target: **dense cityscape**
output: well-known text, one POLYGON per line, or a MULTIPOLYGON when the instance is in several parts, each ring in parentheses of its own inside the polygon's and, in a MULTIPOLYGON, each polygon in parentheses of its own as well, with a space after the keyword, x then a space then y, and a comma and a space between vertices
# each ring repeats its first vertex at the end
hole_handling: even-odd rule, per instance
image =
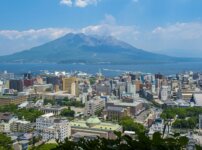
POLYGON ((202 125, 202 104, 201 102, 202 94, 201 90, 202 86, 202 74, 190 71, 170 76, 165 76, 159 73, 155 74, 136 72, 127 72, 115 77, 106 77, 100 72, 95 75, 91 75, 83 72, 71 72, 59 71, 51 72, 45 71, 40 74, 34 75, 30 72, 18 75, 5 71, 0 74, 0 88, 1 92, 0 101, 0 125, 1 139, 6 140, 1 144, 1 148, 5 142, 6 143, 15 149, 19 148, 24 149, 31 148, 46 149, 56 148, 59 141, 64 142, 67 137, 71 141, 76 142, 83 138, 90 140, 94 140, 99 137, 114 140, 118 138, 116 132, 135 138, 138 133, 143 133, 149 137, 153 137, 156 132, 160 133, 164 139, 178 133, 182 136, 187 137, 188 140, 185 148, 189 149, 194 148, 202 143, 202 137, 201 133, 202 125))
POLYGON ((202 41, 202 0, 0 0, 0 150, 202 150, 202 41))

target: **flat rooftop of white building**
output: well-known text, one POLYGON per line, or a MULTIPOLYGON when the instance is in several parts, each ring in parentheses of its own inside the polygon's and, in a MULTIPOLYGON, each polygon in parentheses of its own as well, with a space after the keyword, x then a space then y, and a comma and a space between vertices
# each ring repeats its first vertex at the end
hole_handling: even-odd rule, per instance
POLYGON ((123 102, 120 100, 111 100, 106 103, 113 103, 114 105, 125 106, 136 106, 142 103, 141 101, 135 101, 131 103, 127 102, 123 102))
POLYGON ((47 118, 55 115, 52 113, 48 113, 41 116, 43 117, 47 117, 47 118))

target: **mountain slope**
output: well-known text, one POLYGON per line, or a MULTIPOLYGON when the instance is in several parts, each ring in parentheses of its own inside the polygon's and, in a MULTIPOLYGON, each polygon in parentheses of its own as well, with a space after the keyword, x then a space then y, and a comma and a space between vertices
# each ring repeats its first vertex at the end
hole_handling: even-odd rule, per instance
POLYGON ((156 54, 139 49, 136 48, 124 42, 115 39, 111 37, 89 36, 82 34, 72 34, 72 33, 64 36, 55 40, 40 46, 36 47, 20 52, 10 55, 0 57, 0 62, 8 62, 15 63, 19 62, 28 63, 85 63, 98 64, 102 63, 119 64, 143 63, 151 63, 168 62, 183 61, 188 60, 192 61, 192 59, 188 59, 179 58, 171 57, 164 55, 156 54))

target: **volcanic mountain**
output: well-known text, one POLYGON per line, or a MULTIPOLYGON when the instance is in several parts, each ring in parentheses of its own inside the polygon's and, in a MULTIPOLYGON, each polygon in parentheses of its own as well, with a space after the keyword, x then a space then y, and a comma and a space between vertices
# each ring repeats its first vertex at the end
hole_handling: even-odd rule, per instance
POLYGON ((63 63, 75 63, 98 64, 125 64, 148 63, 163 63, 181 61, 201 61, 201 59, 191 58, 180 58, 174 57, 148 52, 144 50, 139 49, 129 44, 109 36, 97 36, 87 35, 80 33, 76 34, 70 33, 55 40, 39 46, 10 55, 0 57, 0 62, 3 63, 63 63))

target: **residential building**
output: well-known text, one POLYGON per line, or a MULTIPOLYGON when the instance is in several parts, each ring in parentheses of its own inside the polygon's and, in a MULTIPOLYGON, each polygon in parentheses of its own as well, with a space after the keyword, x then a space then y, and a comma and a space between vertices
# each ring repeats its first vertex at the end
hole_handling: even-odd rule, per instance
POLYGON ((36 130, 39 131, 42 136, 43 140, 46 141, 53 139, 57 139, 61 141, 62 141, 67 137, 69 137, 71 133, 70 126, 67 120, 56 118, 55 118, 53 113, 49 113, 49 114, 42 115, 42 116, 36 119, 36 130))
POLYGON ((36 130, 39 131, 43 131, 44 129, 53 125, 54 121, 55 118, 53 116, 55 115, 53 113, 49 113, 49 114, 42 115, 42 116, 36 119, 36 130))
POLYGON ((0 132, 10 132, 10 127, 11 123, 12 123, 17 120, 18 120, 17 117, 10 113, 6 112, 4 113, 0 113, 0 132))
POLYGON ((96 98, 98 99, 92 99, 88 101, 86 101, 85 106, 85 110, 84 115, 87 116, 91 116, 96 114, 96 112, 101 111, 105 106, 105 101, 102 99, 96 98))
POLYGON ((66 120, 58 119, 54 119, 54 121, 52 125, 48 127, 43 129, 42 133, 42 137, 43 141, 48 141, 52 139, 58 139, 60 141, 64 141, 65 139, 66 138, 70 136, 71 134, 71 128, 68 121, 66 120))
POLYGON ((200 114, 199 117, 199 129, 202 129, 202 114, 200 114))
POLYGON ((30 121, 21 120, 17 120, 13 122, 10 124, 10 130, 13 132, 27 132, 31 130, 32 129, 32 125, 30 121))

